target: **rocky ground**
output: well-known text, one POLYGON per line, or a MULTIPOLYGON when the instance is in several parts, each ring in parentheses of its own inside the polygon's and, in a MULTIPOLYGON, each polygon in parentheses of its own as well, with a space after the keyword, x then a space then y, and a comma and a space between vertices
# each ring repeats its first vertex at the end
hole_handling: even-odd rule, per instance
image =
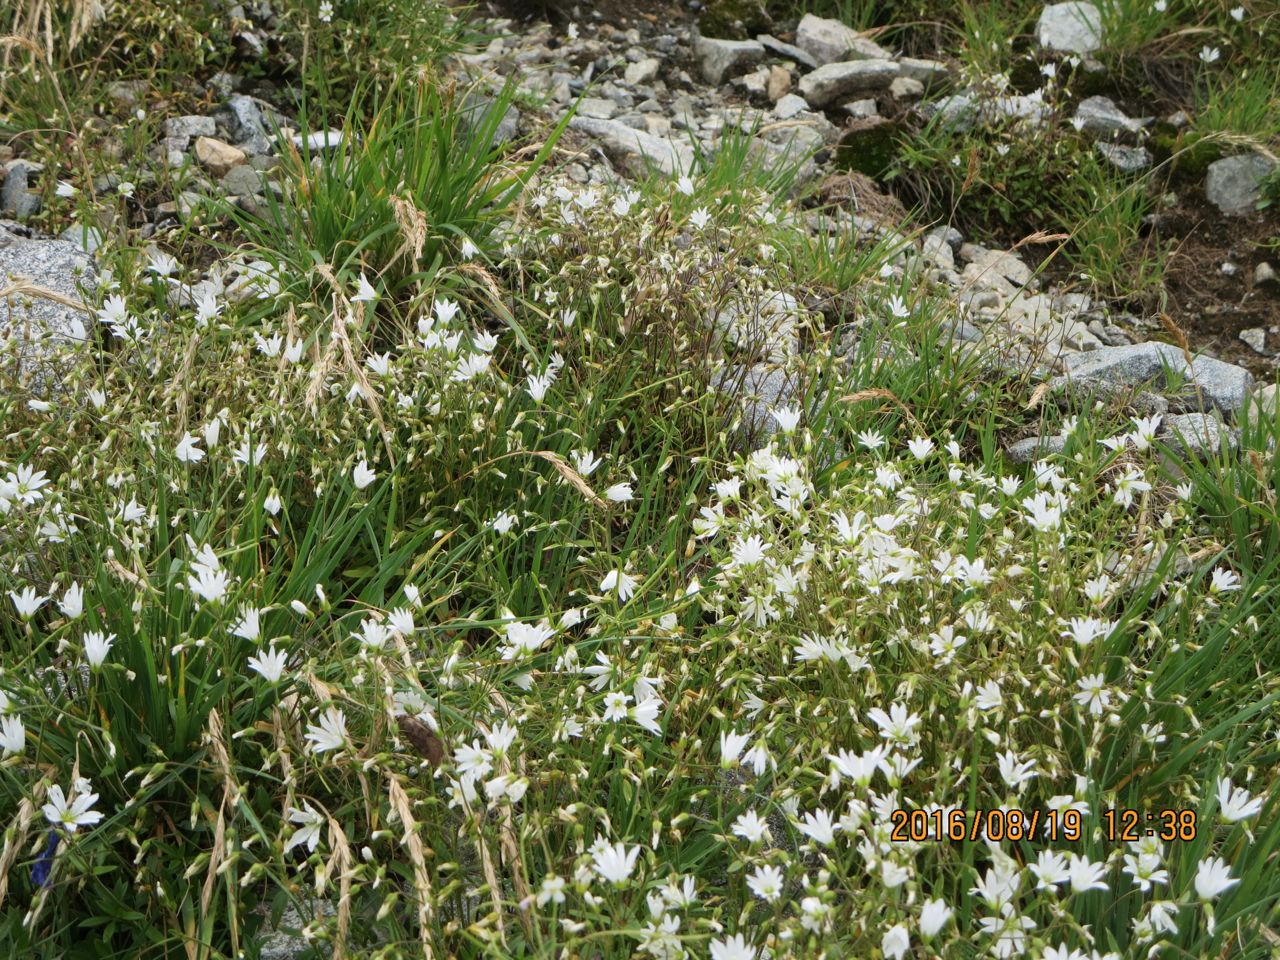
MULTIPOLYGON (((790 32, 738 40, 701 35, 696 5, 651 3, 529 10, 524 4, 491 5, 482 27, 494 37, 482 51, 453 58, 459 76, 485 85, 515 80, 523 109, 512 107, 495 137, 535 136, 571 110, 574 114, 550 170, 575 185, 616 184, 654 168, 674 177, 693 171, 696 154, 713 155, 731 134, 740 135, 765 166, 797 169, 790 188, 809 229, 819 234, 854 229, 867 241, 897 246, 894 269, 955 300, 954 337, 958 345, 1037 370, 1055 386, 1072 379, 1123 387, 1143 383, 1160 370, 1160 357, 1185 366, 1182 351, 1156 341, 1186 335, 1190 351, 1207 353, 1190 367, 1208 402, 1174 407, 1174 411, 1208 406, 1231 419, 1246 401, 1255 374, 1268 383, 1280 352, 1280 287, 1275 266, 1252 241, 1275 231, 1275 213, 1254 211, 1262 181, 1275 161, 1251 150, 1210 163, 1202 183, 1151 219, 1153 229, 1180 230, 1185 237, 1169 271, 1167 312, 1133 312, 1123 300, 1101 300, 1053 259, 1038 260, 1062 235, 1043 228, 1005 249, 959 233, 940 211, 917 208, 912 217, 890 189, 870 176, 898 123, 938 116, 960 128, 1012 122, 1029 137, 1050 123, 1067 123, 1091 139, 1108 163, 1139 170, 1154 162, 1146 141, 1158 118, 1131 114, 1105 95, 1082 97, 1067 110, 1050 108, 1041 89, 1026 93, 965 87, 948 62, 901 55, 836 21, 805 15, 790 32)), ((235 74, 220 73, 203 90, 207 113, 166 118, 150 162, 187 173, 177 194, 146 202, 154 175, 145 170, 135 183, 102 175, 95 191, 139 198, 126 206, 130 226, 142 242, 170 225, 206 217, 207 197, 227 197, 251 213, 281 193, 276 156, 302 144, 289 117, 271 102, 273 87, 254 88, 235 74)), ((106 224, 73 224, 57 240, 34 237, 21 223, 39 210, 40 165, 10 157, 0 192, 6 215, 0 270, 74 297, 77 282, 93 281, 92 257, 106 224)), ((1087 3, 1046 6, 1035 33, 1043 75, 1103 69, 1088 58, 1100 40, 1087 3)), ((765 359, 777 361, 800 349, 793 330, 796 313, 826 306, 780 290, 764 302, 738 308, 754 327, 771 328, 765 359)), ((175 294, 191 304, 205 294, 248 295, 246 283, 269 265, 228 262, 210 265, 207 280, 175 294)), ((78 320, 70 308, 45 302, 32 316, 54 329, 73 331, 78 320)), ((782 375, 760 365, 742 373, 773 401, 785 387, 782 375)), ((269 36, 273 22, 268 5, 244 13, 250 36, 269 36)), ((132 105, 141 95, 138 86, 124 81, 111 89, 119 104, 132 105)), ((312 134, 313 149, 342 134, 312 134)), ((1175 127, 1186 119, 1173 115, 1158 121, 1175 127)), ((742 316, 717 319, 732 329, 742 316)), ((743 380, 732 367, 725 380, 743 380)))

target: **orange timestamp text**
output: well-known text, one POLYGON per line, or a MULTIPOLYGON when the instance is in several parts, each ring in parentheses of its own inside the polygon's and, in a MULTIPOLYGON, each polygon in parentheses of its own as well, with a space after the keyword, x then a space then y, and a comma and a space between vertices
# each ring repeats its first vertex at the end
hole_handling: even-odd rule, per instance
MULTIPOLYGON (((1032 840, 1078 842, 1085 839, 1090 829, 1085 813, 1074 808, 1025 810, 999 808, 970 810, 940 807, 926 810, 895 809, 891 813, 891 840, 895 842, 962 841, 1013 841, 1032 840)), ((1142 810, 1125 808, 1104 810, 1099 814, 1097 824, 1104 839, 1110 842, 1136 842, 1145 837, 1184 842, 1194 840, 1197 834, 1196 810, 1165 808, 1142 810)))

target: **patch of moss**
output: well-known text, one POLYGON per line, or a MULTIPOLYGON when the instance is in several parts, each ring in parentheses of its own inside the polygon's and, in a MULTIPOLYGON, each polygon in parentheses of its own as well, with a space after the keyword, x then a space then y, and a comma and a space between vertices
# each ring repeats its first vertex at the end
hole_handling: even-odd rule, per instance
POLYGON ((884 118, 874 117, 858 121, 851 125, 841 137, 836 148, 836 165, 842 169, 860 172, 875 180, 885 180, 899 154, 899 125, 884 118))
POLYGON ((1178 130, 1165 123, 1159 123, 1154 130, 1148 143, 1157 164, 1172 160, 1171 169, 1178 178, 1187 181, 1198 181, 1204 179, 1208 166, 1223 156, 1220 144, 1193 131, 1178 130))
POLYGON ((762 0, 706 0, 698 21, 699 31, 706 37, 726 39, 749 39, 760 33, 772 30, 773 22, 762 0))

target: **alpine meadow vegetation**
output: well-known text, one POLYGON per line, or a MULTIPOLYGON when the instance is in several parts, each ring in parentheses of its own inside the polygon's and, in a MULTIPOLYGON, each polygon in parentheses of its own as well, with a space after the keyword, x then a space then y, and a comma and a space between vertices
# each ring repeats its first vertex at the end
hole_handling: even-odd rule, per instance
MULTIPOLYGON (((141 177, 142 148, 114 164, 110 184, 82 150, 65 154, 74 189, 49 197, 48 223, 111 206, 93 285, 78 299, 0 273, 1 300, 68 306, 80 329, 35 343, 0 314, 0 930, 3 956, 42 958, 710 958, 714 960, 1272 958, 1280 941, 1280 551, 1275 407, 1245 406, 1239 432, 1193 455, 1171 418, 1107 391, 1060 393, 955 334, 969 308, 921 281, 914 247, 851 227, 815 234, 792 191, 801 167, 764 160, 736 138, 682 170, 602 184, 571 173, 585 153, 566 118, 506 143, 498 135, 516 84, 463 86, 442 67, 471 31, 434 3, 278 3, 282 41, 270 67, 297 98, 260 204, 218 199, 141 237, 134 192, 183 196, 179 171, 141 177), (1019 464, 1005 447, 1035 433, 1061 442, 1019 464), (793 290, 781 324, 739 320, 793 290), (768 367, 789 389, 762 390, 756 373, 768 367)), ((1142 294, 1157 284, 1163 251, 1138 250, 1146 197, 1089 158, 1059 169, 1075 140, 926 129, 904 146, 900 174, 993 222, 1027 214, 1019 184, 1052 182, 1072 263, 1104 285, 1142 294), (946 159, 972 148, 977 177, 946 159)), ((64 113, 114 76, 109 43, 92 33, 73 51, 11 47, 39 110, 64 113), (71 66, 92 53, 104 75, 71 66)), ((1201 123, 1261 131, 1275 114, 1207 85, 1201 123)), ((183 21, 176 38, 215 60, 232 42, 183 21)), ((159 4, 132 11, 135 33, 164 22, 159 4)), ((996 10, 964 4, 970 29, 998 21, 996 10)), ((1116 56, 1152 41, 1136 23, 1116 56)), ((38 120, 11 108, 6 121, 34 131, 38 120)), ((846 20, 869 24, 871 12, 848 2, 846 20)), ((101 112, 82 143, 107 136, 101 112)))

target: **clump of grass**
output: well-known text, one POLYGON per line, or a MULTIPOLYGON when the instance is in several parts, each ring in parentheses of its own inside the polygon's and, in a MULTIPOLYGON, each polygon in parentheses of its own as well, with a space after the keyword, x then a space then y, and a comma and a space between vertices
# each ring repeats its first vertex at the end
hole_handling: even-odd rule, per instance
POLYGON ((269 195, 263 216, 233 213, 243 237, 277 265, 298 297, 327 296, 328 280, 315 269, 322 265, 345 282, 363 273, 391 301, 412 301, 442 267, 474 260, 482 264, 496 255, 499 228, 508 206, 524 184, 551 152, 563 122, 529 159, 506 166, 499 163, 504 147, 494 142, 496 130, 511 102, 513 86, 507 83, 483 109, 463 109, 460 92, 423 70, 368 108, 364 93, 353 100, 338 136, 313 127, 304 112, 298 137, 303 145, 286 154, 284 198, 269 195))

